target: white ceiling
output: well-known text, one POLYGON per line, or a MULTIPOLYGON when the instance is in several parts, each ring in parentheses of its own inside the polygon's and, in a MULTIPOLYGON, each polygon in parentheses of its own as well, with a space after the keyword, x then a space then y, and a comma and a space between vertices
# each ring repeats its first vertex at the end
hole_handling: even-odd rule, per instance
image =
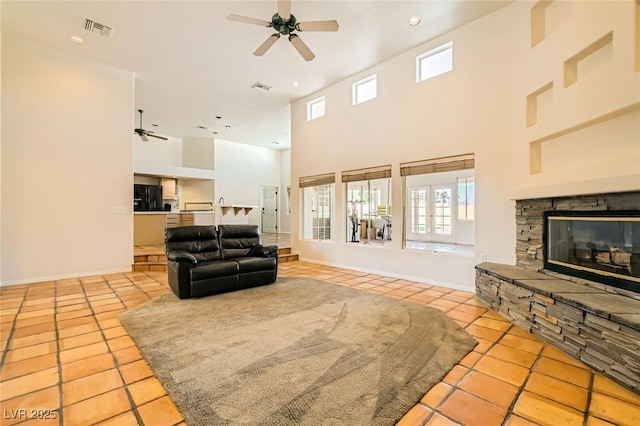
POLYGON ((251 54, 274 31, 267 28, 227 21, 226 16, 232 13, 267 20, 277 11, 276 0, 244 1, 70 1, 3 1, 1 7, 3 36, 17 36, 73 54, 135 72, 135 109, 144 109, 144 127, 160 134, 177 137, 214 137, 213 131, 218 131, 218 138, 282 150, 290 147, 290 103, 379 63, 508 4, 511 0, 370 1, 323 1, 293 0, 291 11, 300 22, 333 19, 341 24, 338 32, 310 32, 298 33, 316 55, 313 61, 305 62, 283 36, 262 58, 251 54), (113 38, 108 39, 84 30, 85 17, 114 28, 113 38), (273 87, 268 93, 249 87, 259 81, 273 87), (418 15, 423 21, 416 27, 408 26, 407 20, 418 15), (73 43, 69 38, 75 35, 84 39, 84 44, 73 43))

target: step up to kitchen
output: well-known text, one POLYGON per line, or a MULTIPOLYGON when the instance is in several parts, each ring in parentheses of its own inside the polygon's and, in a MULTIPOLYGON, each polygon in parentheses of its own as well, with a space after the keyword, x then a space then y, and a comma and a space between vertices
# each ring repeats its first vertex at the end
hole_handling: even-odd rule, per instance
MULTIPOLYGON (((139 251, 134 257, 134 262, 132 266, 133 271, 143 272, 150 271, 167 271, 167 259, 165 254, 160 254, 156 251, 153 251, 152 254, 143 254, 139 251)), ((298 255, 290 253, 292 248, 288 247, 278 249, 279 259, 279 263, 298 260, 298 255)))

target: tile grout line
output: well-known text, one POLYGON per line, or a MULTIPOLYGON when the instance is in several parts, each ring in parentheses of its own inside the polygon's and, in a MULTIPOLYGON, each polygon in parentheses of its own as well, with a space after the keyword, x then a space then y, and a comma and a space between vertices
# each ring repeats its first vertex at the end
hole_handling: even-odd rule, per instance
POLYGON ((20 313, 24 305, 27 293, 26 287, 22 296, 22 300, 18 309, 12 321, 12 323, 7 340, 6 346, 3 351, 2 356, 0 359, 0 371, 6 363, 6 358, 10 349, 10 344, 12 343, 14 332, 15 334, 16 325, 18 320, 18 316, 20 313))
MULTIPOLYGON (((59 403, 59 413, 58 411, 59 426, 64 426, 63 399, 63 391, 62 387, 63 383, 62 370, 61 353, 59 329, 57 318, 58 312, 58 281, 54 281, 54 319, 55 325, 56 347, 56 360, 58 368, 58 387, 59 393, 58 397, 59 403)), ((81 286, 80 278, 78 280, 81 286)), ((86 301, 86 294, 85 299, 86 301)))
MULTIPOLYGON (((121 413, 118 413, 101 421, 112 419, 125 413, 130 410, 139 424, 144 425, 142 418, 138 411, 137 406, 129 390, 129 384, 127 384, 120 368, 121 366, 112 349, 108 342, 109 340, 105 334, 104 329, 99 322, 90 299, 85 286, 81 279, 78 279, 80 287, 82 288, 82 293, 88 305, 88 309, 91 311, 91 315, 83 315, 86 316, 90 316, 94 319, 102 337, 103 341, 107 347, 107 352, 113 359, 115 368, 122 381, 123 385, 122 387, 126 394, 131 408, 128 410, 121 413)), ((125 310, 130 309, 124 302, 118 293, 104 277, 102 277, 106 286, 108 286, 111 294, 117 298, 119 302, 123 305, 125 310)), ((147 291, 142 289, 127 276, 123 273, 122 275, 135 287, 141 290, 148 299, 153 298, 147 291)), ((105 394, 112 391, 113 389, 106 391, 73 403, 68 405, 70 406, 97 396, 105 394)), ((62 366, 60 362, 59 366, 60 370, 60 388, 62 385, 62 366)), ((62 389, 60 389, 60 404, 61 408, 64 408, 62 398, 62 389)), ((146 403, 154 401, 167 395, 165 389, 165 395, 146 402, 146 403)), ((155 278, 143 273, 148 278, 152 279, 156 282, 158 282, 155 278)), ((58 350, 57 356, 60 360, 60 350, 58 350)), ((57 321, 56 319, 56 331, 58 330, 57 321)), ((57 306, 55 308, 57 312, 57 306)))
MULTIPOLYGON (((133 408, 131 410, 140 426, 144 426, 145 424, 138 410, 138 406, 133 399, 129 389, 129 384, 126 383, 120 369, 120 363, 112 352, 110 346, 107 344, 110 353, 112 354, 116 368, 123 381, 126 393, 130 403, 133 408)), ((163 395, 145 402, 143 405, 150 403, 166 396, 173 402, 173 401, 166 391, 165 386, 161 383, 162 386, 165 393, 163 395)), ((116 293, 118 298, 125 307, 125 311, 131 309, 122 300, 120 296, 111 286, 108 281, 105 280, 109 286, 116 293)), ((176 408, 182 419, 170 426, 178 425, 184 421, 184 416, 176 406, 176 408)), ((145 290, 140 289, 148 298, 147 302, 157 296, 152 296, 145 290)), ((145 270, 141 272, 148 278, 152 279, 154 282, 159 283, 154 277, 149 275, 145 270)), ((130 277, 125 276, 131 284, 139 288, 137 284, 132 281, 130 277)), ((142 359, 148 364, 147 360, 142 355, 142 359)), ((147 378, 144 378, 132 383, 136 383, 147 378)), ((154 375, 155 378, 155 372, 149 367, 154 375)), ((102 333, 104 328, 100 327, 102 333)), ((134 341, 136 349, 138 348, 134 341)), ((126 336, 129 336, 128 331, 126 336)), ((117 415, 123 414, 121 413, 117 415)))
MULTIPOLYGON (((522 382, 513 398, 511 403, 507 409, 510 417, 512 415, 518 415, 514 411, 514 409, 529 380, 535 366, 540 360, 546 344, 543 340, 543 345, 537 355, 535 360, 528 369, 528 371, 524 381, 522 382)), ((518 328, 518 326, 512 324, 508 331, 514 328, 518 328)), ((502 425, 506 426, 508 418, 506 418, 502 425)), ((525 419, 534 423, 538 424, 539 423, 527 418, 525 419)))
POLYGON ((584 426, 588 426, 589 412, 591 402, 593 391, 594 393, 593 387, 595 380, 595 374, 594 370, 590 368, 590 378, 589 385, 587 389, 587 398, 585 403, 583 423, 584 426))
MULTIPOLYGON (((108 343, 107 337, 104 333, 104 331, 97 318, 85 286, 81 279, 78 279, 83 294, 87 302, 88 308, 91 312, 91 316, 98 327, 100 333, 107 348, 107 353, 111 355, 116 369, 122 381, 124 390, 127 395, 130 405, 132 408, 128 411, 132 411, 140 425, 144 425, 137 413, 136 407, 128 390, 127 385, 121 372, 116 358, 108 343)), ((103 395, 114 390, 114 388, 106 391, 75 402, 68 405, 70 406, 95 397, 101 395, 103 395)), ((60 402, 61 410, 62 412, 64 407, 63 402, 63 393, 61 388, 60 390, 60 402)), ((59 363, 60 375, 60 389, 62 386, 62 365, 59 363)), ((100 422, 108 420, 123 414, 126 411, 101 420, 100 422)), ((113 293, 115 293, 109 284, 107 280, 103 278, 105 283, 113 293)), ((62 351, 59 348, 57 355, 60 361, 60 355, 62 351)), ((117 293, 116 296, 120 302, 124 305, 124 304, 117 293)), ((60 417, 61 421, 60 426, 63 426, 62 419, 62 414, 60 417)), ((58 328, 57 326, 58 322, 56 318, 56 331, 58 328)), ((77 361, 79 361, 87 358, 83 358, 77 361)))
MULTIPOLYGON (((131 407, 129 411, 131 411, 139 425, 143 426, 144 422, 138 410, 138 407, 133 398, 129 389, 129 385, 127 383, 121 370, 121 366, 117 358, 113 352, 107 340, 109 340, 104 332, 104 329, 100 323, 96 318, 100 332, 102 335, 108 350, 108 352, 111 356, 119 376, 121 379, 123 384, 123 388, 131 407)), ((105 284, 109 287, 120 302, 125 307, 125 311, 129 310, 129 307, 123 301, 120 296, 105 278, 105 284)), ((102 421, 119 416, 124 413, 119 413, 102 421)), ((131 284, 135 285, 128 276, 127 278, 131 284)), ((150 297, 145 290, 144 292, 145 296, 150 297)), ((93 313, 93 308, 89 302, 89 304, 93 313)), ((93 315, 95 319, 95 313, 93 315)))

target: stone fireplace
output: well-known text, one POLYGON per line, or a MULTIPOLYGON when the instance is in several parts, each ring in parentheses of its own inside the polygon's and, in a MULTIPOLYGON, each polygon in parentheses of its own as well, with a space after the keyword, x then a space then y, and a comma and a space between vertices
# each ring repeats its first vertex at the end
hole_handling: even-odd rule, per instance
MULTIPOLYGON (((526 269, 555 274, 559 277, 605 289, 610 292, 623 294, 640 300, 640 272, 638 264, 640 253, 638 228, 640 224, 640 191, 632 192, 521 200, 516 201, 516 265, 526 269), (608 245, 609 251, 619 264, 613 263, 611 269, 631 268, 632 256, 635 263, 633 269, 621 277, 614 273, 607 275, 599 274, 594 271, 598 263, 604 263, 606 255, 604 249, 598 250, 595 246, 588 253, 590 260, 593 259, 591 274, 581 273, 588 272, 578 268, 558 268, 558 263, 571 263, 559 261, 552 263, 544 257, 548 247, 544 246, 545 231, 548 227, 548 218, 564 218, 599 218, 604 227, 597 238, 600 241, 607 238, 617 238, 608 245), (625 219, 632 218, 627 227, 627 232, 623 231, 615 237, 608 232, 613 232, 608 219, 616 218, 616 214, 625 219), (636 230, 632 237, 628 234, 632 230, 636 230)), ((580 240, 575 245, 574 255, 585 258, 586 250, 580 255, 580 240)), ((582 234, 577 239, 585 239, 582 234)), ((608 244, 600 243, 602 248, 608 244)))
POLYGON ((524 329, 543 338, 600 372, 635 392, 640 393, 640 285, 638 278, 639 234, 640 191, 634 192, 518 200, 516 204, 516 265, 505 265, 486 262, 476 266, 476 290, 479 299, 524 329))

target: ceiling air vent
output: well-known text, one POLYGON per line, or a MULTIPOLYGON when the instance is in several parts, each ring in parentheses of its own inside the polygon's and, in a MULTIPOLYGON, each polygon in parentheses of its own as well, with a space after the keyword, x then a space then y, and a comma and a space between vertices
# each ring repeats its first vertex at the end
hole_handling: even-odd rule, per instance
POLYGON ((272 87, 266 84, 259 82, 257 82, 251 86, 253 88, 262 90, 266 92, 270 90, 272 87))
POLYGON ((104 37, 111 38, 114 30, 110 27, 93 21, 89 19, 85 19, 85 30, 93 33, 97 33, 104 37))

